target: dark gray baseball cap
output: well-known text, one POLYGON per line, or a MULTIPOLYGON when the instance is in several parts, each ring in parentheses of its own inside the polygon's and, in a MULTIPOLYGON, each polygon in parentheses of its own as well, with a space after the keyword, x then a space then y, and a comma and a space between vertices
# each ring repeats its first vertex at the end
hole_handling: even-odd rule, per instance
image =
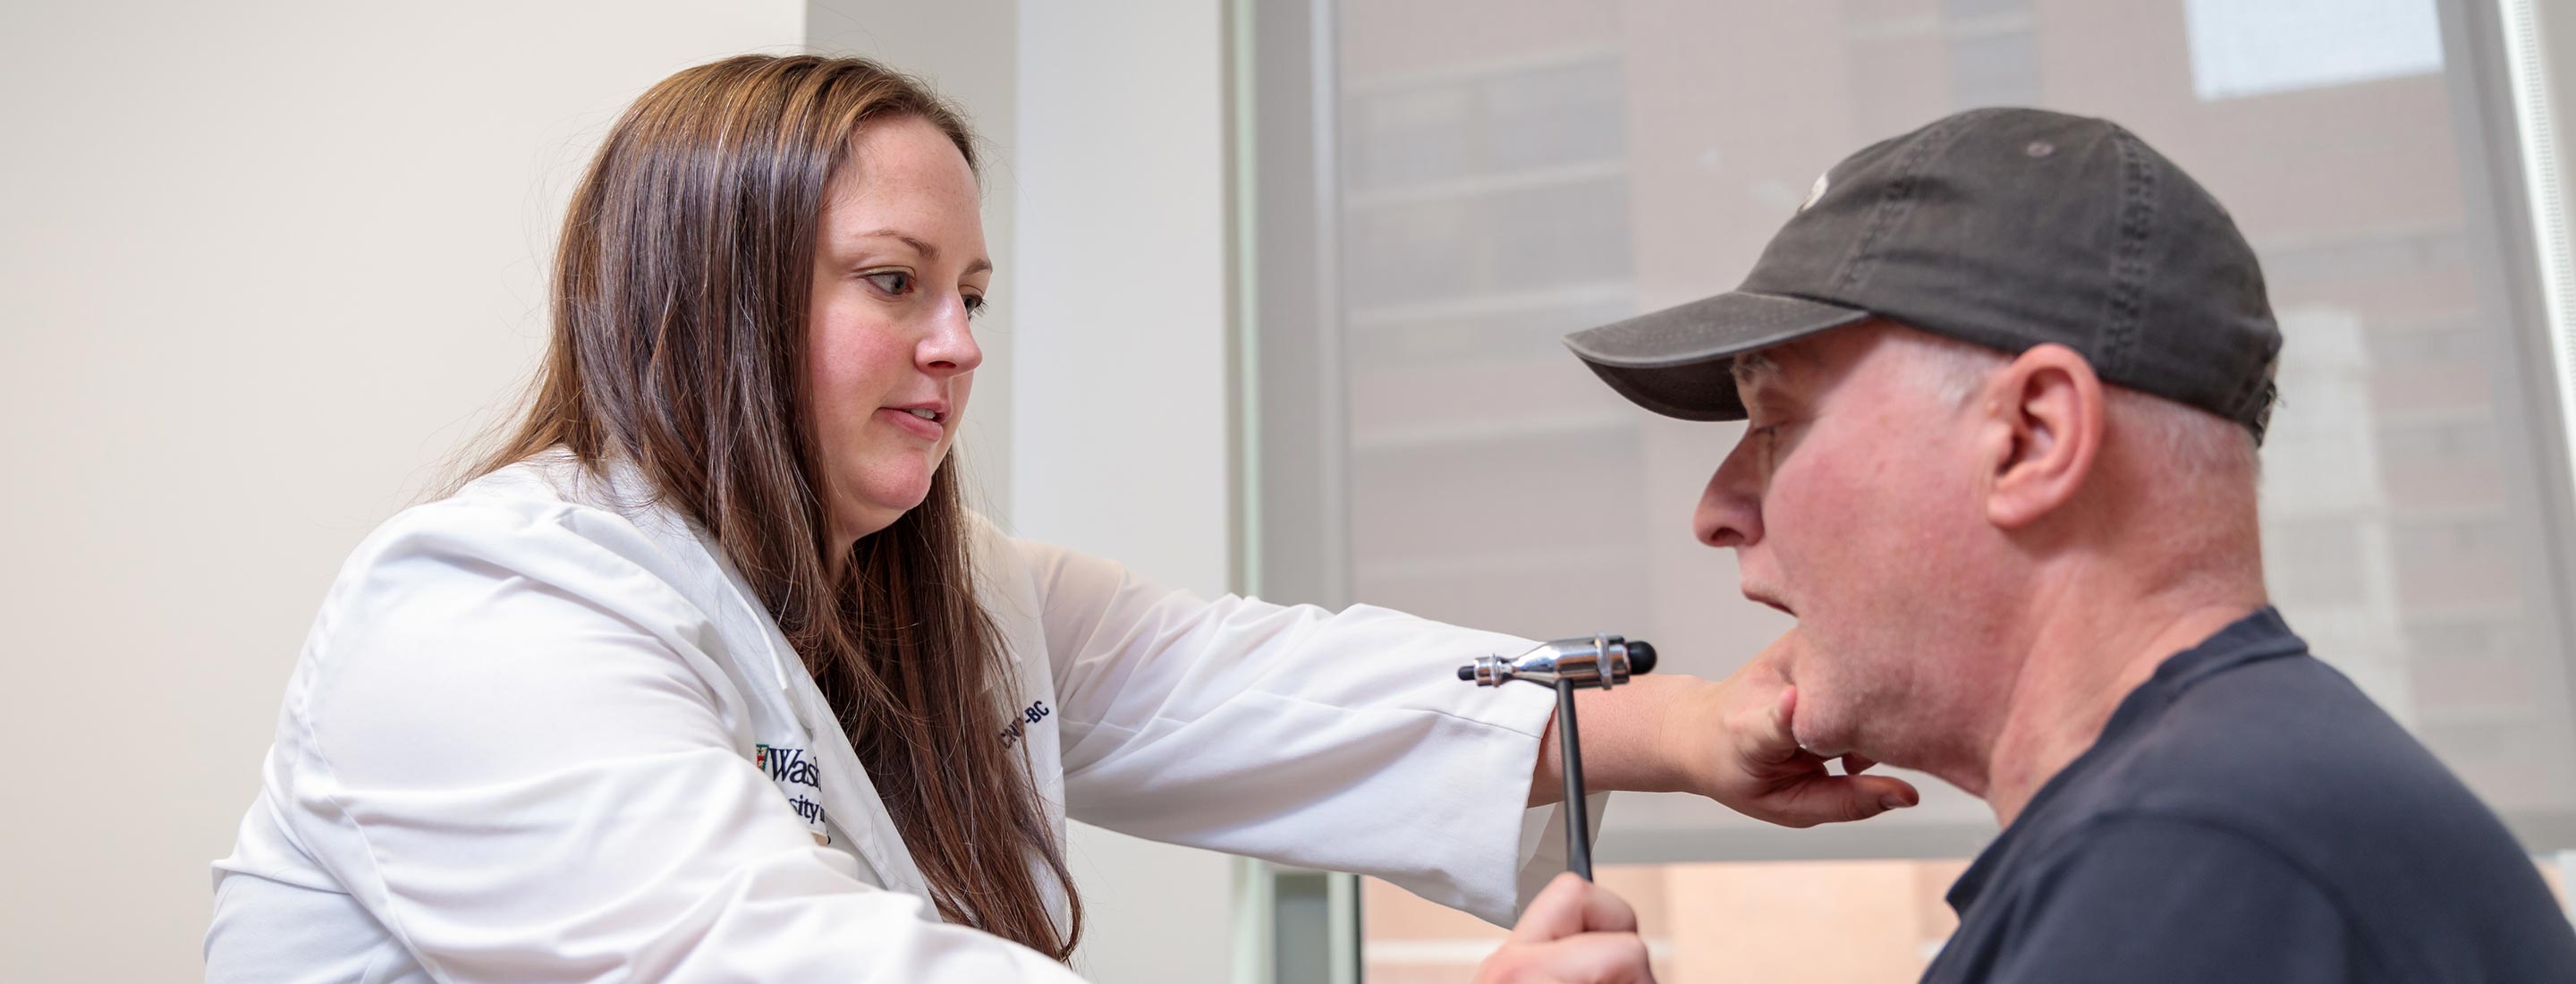
POLYGON ((2102 380, 2207 410, 2248 427, 2259 441, 2268 420, 2280 337, 2255 255, 2221 205, 2182 170, 2130 132, 2108 121, 2029 109, 1980 109, 1957 114, 1860 151, 1830 169, 1768 246, 1737 290, 1567 336, 1566 344, 1620 394, 1648 410, 1689 421, 1745 418, 1731 371, 1734 356, 1877 317, 2013 355, 2045 342, 2065 345, 2086 357, 2102 380))

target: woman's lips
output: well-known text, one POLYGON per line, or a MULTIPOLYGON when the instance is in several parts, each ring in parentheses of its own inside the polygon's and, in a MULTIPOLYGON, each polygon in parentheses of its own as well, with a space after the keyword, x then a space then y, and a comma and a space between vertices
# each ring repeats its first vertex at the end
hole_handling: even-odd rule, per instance
POLYGON ((890 407, 877 410, 878 415, 887 419, 895 426, 914 436, 934 442, 944 437, 945 429, 942 422, 923 418, 909 411, 890 407))

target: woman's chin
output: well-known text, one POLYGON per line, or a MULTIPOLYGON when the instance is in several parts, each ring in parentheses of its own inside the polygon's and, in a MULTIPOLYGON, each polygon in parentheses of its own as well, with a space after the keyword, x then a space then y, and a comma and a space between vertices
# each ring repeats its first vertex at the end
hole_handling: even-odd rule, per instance
POLYGON ((850 521, 840 524, 847 533, 863 537, 890 527, 905 514, 918 507, 927 497, 930 484, 926 477, 918 483, 875 483, 864 489, 849 504, 850 521))

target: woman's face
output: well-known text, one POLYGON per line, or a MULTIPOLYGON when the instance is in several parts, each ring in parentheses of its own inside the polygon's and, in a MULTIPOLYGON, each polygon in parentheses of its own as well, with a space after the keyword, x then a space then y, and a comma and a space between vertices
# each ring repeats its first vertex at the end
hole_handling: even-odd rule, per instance
POLYGON ((907 117, 869 123, 853 139, 852 153, 826 191, 808 318, 805 382, 821 447, 835 558, 857 539, 883 529, 923 501, 962 419, 980 354, 968 321, 981 304, 992 272, 980 225, 978 186, 964 156, 943 132, 926 121, 907 117))

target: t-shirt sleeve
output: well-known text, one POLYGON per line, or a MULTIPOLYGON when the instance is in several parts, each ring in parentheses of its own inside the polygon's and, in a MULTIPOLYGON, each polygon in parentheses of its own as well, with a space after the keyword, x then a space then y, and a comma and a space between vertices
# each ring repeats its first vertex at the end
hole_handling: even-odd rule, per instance
POLYGON ((2013 900, 2008 929, 1987 954, 1958 954, 1984 964, 1988 972, 1970 978, 1997 984, 2224 982, 2290 984, 2381 980, 2358 935, 2325 889, 2278 852, 2256 840, 2218 826, 2171 818, 2117 817, 2090 824, 2013 900))

